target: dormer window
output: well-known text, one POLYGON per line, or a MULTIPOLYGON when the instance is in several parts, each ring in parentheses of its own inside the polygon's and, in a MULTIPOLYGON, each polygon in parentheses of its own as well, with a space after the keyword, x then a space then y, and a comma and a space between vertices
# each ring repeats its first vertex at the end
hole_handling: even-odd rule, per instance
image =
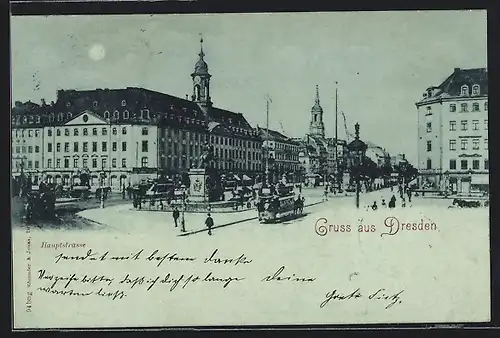
POLYGON ((467 85, 463 85, 461 88, 461 96, 468 96, 469 94, 469 87, 467 85))
POLYGON ((63 119, 63 113, 59 113, 58 116, 58 121, 62 121, 63 119))
POLYGON ((488 109, 488 101, 485 101, 484 106, 484 110, 487 111, 488 109))
POLYGON ((39 115, 37 115, 36 118, 36 123, 40 123, 41 121, 41 119, 39 115))
POLYGON ((71 119, 72 117, 72 113, 68 112, 67 115, 67 119, 71 119))
POLYGON ((147 109, 142 109, 141 112, 141 118, 145 119, 149 119, 149 110, 147 109))
POLYGON ((55 117, 54 114, 55 113, 51 113, 49 116, 49 121, 52 122, 53 122, 55 117))
POLYGON ((126 100, 122 100, 121 102, 121 106, 124 107, 126 106, 126 100))
POLYGON ((114 113, 113 117, 114 119, 118 119, 119 117, 119 112, 116 110, 114 113))
POLYGON ((68 101, 66 104, 66 107, 70 107, 71 105, 70 101, 69 103, 68 101))
POLYGON ((109 119, 110 118, 110 114, 109 111, 105 111, 104 113, 104 117, 105 119, 109 119))
POLYGON ((472 111, 479 111, 479 103, 475 102, 474 104, 473 102, 472 111))
POLYGON ((450 104, 450 112, 455 112, 456 110, 456 104, 450 104))
POLYGON ((128 110, 125 110, 123 114, 123 118, 125 119, 129 119, 130 115, 128 110))
POLYGON ((427 97, 430 98, 432 97, 432 90, 428 90, 427 93, 427 97))
POLYGON ((96 108, 98 107, 98 102, 96 101, 93 102, 93 107, 96 108))
POLYGON ((473 93, 473 95, 479 95, 480 93, 480 89, 479 85, 475 84, 477 85, 473 85, 472 91, 473 93))
POLYGON ((28 121, 28 119, 25 115, 23 118, 23 122, 25 125, 28 121))

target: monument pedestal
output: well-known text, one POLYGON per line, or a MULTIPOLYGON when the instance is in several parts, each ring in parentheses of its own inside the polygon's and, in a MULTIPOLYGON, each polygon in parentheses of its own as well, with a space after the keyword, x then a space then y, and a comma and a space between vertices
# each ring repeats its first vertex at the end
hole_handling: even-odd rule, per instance
POLYGON ((202 202, 208 202, 208 193, 206 184, 208 176, 205 169, 190 169, 188 174, 190 179, 189 198, 191 201, 202 202))

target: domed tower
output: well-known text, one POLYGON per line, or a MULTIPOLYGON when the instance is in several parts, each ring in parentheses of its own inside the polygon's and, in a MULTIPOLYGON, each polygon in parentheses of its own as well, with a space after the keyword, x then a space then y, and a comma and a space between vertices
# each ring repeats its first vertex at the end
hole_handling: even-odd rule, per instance
POLYGON ((210 86, 210 80, 211 76, 208 71, 208 66, 204 59, 205 55, 203 51, 203 39, 201 36, 200 41, 201 47, 198 61, 196 62, 194 71, 191 75, 193 83, 193 91, 192 100, 198 104, 206 114, 208 109, 212 105, 209 88, 210 86))
POLYGON ((320 104, 319 93, 319 88, 316 84, 316 96, 315 103, 311 110, 311 119, 309 129, 309 134, 322 137, 323 139, 325 136, 325 129, 323 121, 323 110, 320 104))

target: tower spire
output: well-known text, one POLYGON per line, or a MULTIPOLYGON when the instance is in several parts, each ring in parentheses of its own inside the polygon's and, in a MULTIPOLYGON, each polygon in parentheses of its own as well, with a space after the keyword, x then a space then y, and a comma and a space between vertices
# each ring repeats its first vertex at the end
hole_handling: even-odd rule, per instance
POLYGON ((320 103, 319 94, 319 87, 320 86, 316 85, 316 97, 315 101, 318 105, 320 103))
POLYGON ((199 55, 202 60, 205 55, 203 49, 203 37, 202 33, 199 33, 200 37, 200 51, 199 55))

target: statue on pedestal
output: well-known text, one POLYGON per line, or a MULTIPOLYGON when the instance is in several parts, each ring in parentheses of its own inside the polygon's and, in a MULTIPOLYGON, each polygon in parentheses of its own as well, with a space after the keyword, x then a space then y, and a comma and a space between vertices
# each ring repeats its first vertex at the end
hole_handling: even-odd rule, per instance
POLYGON ((199 159, 198 165, 198 169, 205 169, 209 167, 210 167, 210 163, 214 158, 214 150, 213 145, 212 145, 207 142, 206 141, 202 148, 202 153, 199 159))

